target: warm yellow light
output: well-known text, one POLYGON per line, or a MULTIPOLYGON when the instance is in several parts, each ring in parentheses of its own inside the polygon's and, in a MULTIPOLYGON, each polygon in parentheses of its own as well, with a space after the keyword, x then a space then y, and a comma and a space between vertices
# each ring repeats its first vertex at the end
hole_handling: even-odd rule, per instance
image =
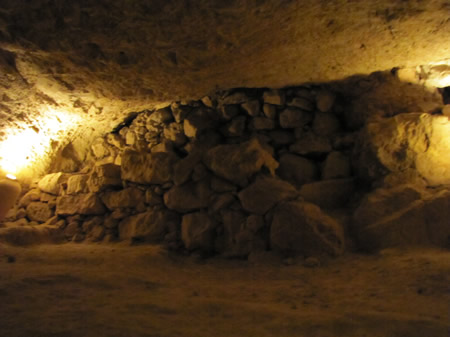
POLYGON ((49 108, 40 114, 41 118, 37 120, 33 120, 31 125, 24 122, 13 129, 2 130, 6 133, 3 141, 0 144, 0 166, 2 170, 13 175, 21 174, 20 172, 30 167, 37 161, 50 155, 51 151, 52 142, 59 141, 63 139, 65 135, 64 130, 68 130, 78 121, 79 117, 75 115, 49 108))
POLYGON ((7 178, 11 180, 17 180, 16 176, 15 176, 11 174, 7 174, 6 177, 7 178))

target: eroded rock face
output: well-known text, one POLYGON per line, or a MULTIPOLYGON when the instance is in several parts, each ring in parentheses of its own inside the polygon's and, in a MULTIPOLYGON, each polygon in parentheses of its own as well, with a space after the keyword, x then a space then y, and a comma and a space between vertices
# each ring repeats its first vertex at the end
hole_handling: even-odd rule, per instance
POLYGON ((272 249, 279 251, 285 254, 302 254, 308 256, 324 253, 334 255, 338 255, 342 253, 345 247, 343 230, 340 224, 322 212, 319 207, 309 203, 295 201, 284 203, 276 207, 273 218, 270 231, 270 244, 272 249))
POLYGON ((99 197, 93 193, 89 193, 87 194, 80 194, 72 196, 70 195, 61 196, 57 198, 56 210, 56 214, 61 215, 70 215, 79 214, 88 215, 105 214, 105 208, 99 197))

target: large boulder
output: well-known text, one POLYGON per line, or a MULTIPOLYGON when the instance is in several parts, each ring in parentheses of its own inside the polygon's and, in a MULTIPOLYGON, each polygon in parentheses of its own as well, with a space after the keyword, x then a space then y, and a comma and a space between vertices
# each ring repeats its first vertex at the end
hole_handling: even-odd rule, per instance
POLYGON ((288 181, 293 185, 298 187, 306 183, 311 182, 317 179, 318 175, 318 170, 317 166, 313 161, 303 157, 294 154, 286 153, 280 156, 279 162, 280 166, 277 170, 277 174, 283 179, 288 181))
POLYGON ((368 251, 374 251, 385 248, 392 247, 423 246, 430 246, 449 247, 450 229, 448 220, 450 216, 450 191, 444 190, 429 196, 423 196, 419 199, 416 191, 412 190, 407 191, 405 187, 405 195, 400 197, 400 193, 388 193, 384 199, 376 198, 370 201, 366 200, 365 205, 360 207, 355 214, 353 231, 356 235, 357 243, 359 248, 368 251), (369 210, 370 204, 378 210, 369 210), (367 219, 364 219, 363 213, 367 215, 367 219), (362 211, 361 207, 365 207, 366 211, 362 211), (400 198, 395 200, 395 196, 400 198))
POLYGON ((322 212, 319 207, 309 203, 294 201, 281 204, 275 208, 270 231, 270 245, 272 250, 280 252, 284 254, 301 254, 307 256, 315 255, 325 253, 332 255, 340 255, 344 250, 344 238, 343 229, 340 224, 333 219, 322 212))
POLYGON ((168 211, 163 211, 151 211, 131 216, 124 219, 120 222, 118 227, 120 240, 128 240, 142 242, 152 242, 157 243, 162 241, 165 235, 171 227, 178 227, 180 221, 179 217, 176 213, 168 211))
POLYGON ((106 210, 103 204, 97 195, 93 193, 87 193, 89 194, 67 195, 61 196, 57 198, 56 209, 56 214, 62 216, 79 214, 86 215, 96 215, 103 214, 106 210))
POLYGON ((236 183, 241 184, 246 181, 249 177, 258 172, 265 166, 273 176, 278 165, 277 161, 272 156, 261 144, 255 137, 251 140, 240 144, 220 145, 213 148, 208 151, 205 158, 205 163, 209 169, 213 171, 216 175, 236 183))
POLYGON ((28 219, 42 223, 46 222, 47 220, 51 218, 54 214, 52 210, 47 203, 37 202, 31 202, 26 208, 26 212, 28 219))
POLYGON ((281 201, 297 198, 298 194, 297 190, 289 183, 276 178, 274 178, 267 176, 258 176, 256 180, 250 185, 241 191, 238 196, 244 209, 245 210, 251 213, 263 215, 281 201))
POLYGON ((177 156, 172 153, 166 152, 148 153, 132 151, 126 151, 122 156, 121 171, 122 169, 122 179, 142 184, 162 184, 171 181, 173 177, 173 166, 177 160, 177 156))
POLYGON ((315 156, 322 155, 328 153, 332 151, 332 147, 329 139, 315 134, 311 132, 307 132, 299 139, 293 144, 289 147, 289 151, 295 153, 302 155, 310 155, 315 156))
POLYGON ((198 250, 206 252, 212 251, 214 246, 214 238, 216 223, 206 212, 197 212, 184 215, 182 219, 181 228, 181 237, 185 248, 191 251, 194 250, 198 250))
POLYGON ((110 164, 105 164, 94 167, 89 177, 87 182, 88 186, 90 192, 99 192, 111 187, 121 187, 122 185, 120 166, 109 163, 110 164))
POLYGON ((61 172, 57 172, 59 173, 55 173, 49 174, 45 176, 38 182, 38 186, 41 191, 45 192, 50 194, 57 195, 60 193, 60 189, 62 184, 65 184, 70 176, 70 174, 63 173, 61 172))
POLYGON ((183 213, 199 209, 208 207, 210 203, 211 199, 212 192, 207 181, 201 181, 197 183, 191 182, 178 186, 174 186, 168 191, 164 195, 164 202, 167 208, 183 213))
POLYGON ((368 123, 360 139, 361 147, 358 151, 357 165, 360 175, 370 179, 376 179, 386 172, 402 172, 411 168, 417 171, 431 185, 450 184, 450 170, 449 159, 443 153, 450 153, 450 143, 448 135, 450 134, 450 122, 446 116, 417 113, 398 114, 394 117, 381 119, 368 123))
POLYGON ((184 158, 178 161, 174 166, 174 171, 173 180, 176 185, 180 185, 184 183, 189 179, 191 174, 195 167, 202 159, 203 153, 199 150, 194 150, 184 158))
POLYGON ((305 200, 315 204, 323 208, 337 208, 345 206, 352 196, 355 190, 355 183, 353 178, 347 178, 345 179, 338 179, 326 180, 305 184, 300 188, 299 193, 305 200))
POLYGON ((102 197, 103 202, 109 210, 113 210, 117 208, 135 207, 141 203, 145 202, 144 192, 135 187, 131 187, 123 190, 117 191, 109 191, 105 193, 102 197))

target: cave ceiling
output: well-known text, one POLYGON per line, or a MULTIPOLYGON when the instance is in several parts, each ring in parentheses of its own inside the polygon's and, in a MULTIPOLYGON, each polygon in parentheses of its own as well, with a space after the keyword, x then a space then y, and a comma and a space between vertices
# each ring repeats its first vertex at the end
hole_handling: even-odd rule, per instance
POLYGON ((55 123, 55 132, 46 133, 52 140, 48 151, 52 151, 75 139, 87 140, 112 129, 131 113, 179 99, 195 99, 216 91, 237 87, 281 87, 309 82, 323 82, 337 80, 356 74, 367 74, 396 67, 415 67, 450 58, 450 2, 446 0, 394 0, 366 1, 342 0, 288 0, 282 1, 260 0, 197 0, 151 0, 79 0, 2 0, 0 6, 0 140, 5 141, 12 133, 29 128, 38 134, 55 123))

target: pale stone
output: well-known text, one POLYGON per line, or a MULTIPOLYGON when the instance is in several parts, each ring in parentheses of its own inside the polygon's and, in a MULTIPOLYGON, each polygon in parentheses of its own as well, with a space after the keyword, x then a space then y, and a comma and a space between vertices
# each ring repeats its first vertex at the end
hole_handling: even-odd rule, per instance
POLYGON ((339 255, 343 253, 344 249, 344 237, 343 230, 340 224, 330 217, 326 215, 315 205, 308 203, 296 201, 283 203, 275 208, 275 209, 270 231, 270 243, 271 249, 278 251, 284 254, 300 254, 308 256, 325 253, 332 255, 339 255))
POLYGON ((106 140, 109 144, 114 146, 119 149, 123 149, 125 145, 124 141, 123 140, 119 134, 114 133, 110 133, 106 136, 106 140))
POLYGON ((232 94, 227 96, 222 99, 221 103, 225 105, 232 104, 240 104, 248 101, 249 99, 247 95, 245 93, 241 92, 236 92, 232 94))
POLYGON ((317 179, 318 175, 318 170, 317 166, 314 162, 310 160, 290 153, 286 153, 281 156, 279 162, 280 166, 277 170, 277 174, 283 179, 288 181, 295 186, 300 186, 306 183, 311 182, 317 179))
POLYGON ((75 174, 77 175, 72 175, 68 178, 67 185, 67 194, 73 194, 86 193, 89 191, 88 184, 87 184, 89 176, 85 174, 75 174))
POLYGON ((57 198, 56 213, 58 215, 72 215, 77 214, 90 215, 94 215, 103 214, 106 210, 104 206, 97 195, 93 193, 87 194, 80 194, 72 196, 70 195, 61 196, 57 198))
POLYGON ((177 160, 177 156, 172 153, 143 153, 132 151, 126 151, 122 157, 122 166, 121 164, 122 179, 143 184, 161 184, 170 181, 173 175, 173 166, 177 160))
POLYGON ((220 145, 209 150, 206 155, 205 162, 206 166, 217 175, 238 184, 244 182, 252 175, 265 167, 274 175, 275 170, 279 165, 271 155, 261 144, 257 139, 253 139, 247 142, 236 145, 220 145))
POLYGON ((71 175, 60 172, 59 173, 55 173, 49 174, 45 176, 39 181, 38 186, 40 190, 50 194, 57 195, 59 194, 61 185, 66 183, 70 176, 71 175))
POLYGON ((130 187, 120 191, 110 191, 106 192, 101 198, 103 202, 109 210, 113 210, 118 208, 136 207, 140 203, 144 201, 144 193, 139 189, 134 187, 130 187))
POLYGON ((198 250, 208 252, 212 251, 214 244, 214 232, 216 225, 213 219, 207 214, 203 212, 197 212, 184 215, 182 219, 181 228, 181 237, 184 245, 189 251, 198 250))
POLYGON ((46 222, 49 219, 54 215, 53 211, 50 208, 47 203, 37 202, 31 202, 26 208, 27 215, 28 219, 42 223, 46 222))
POLYGON ((183 125, 176 123, 170 123, 169 125, 165 127, 163 132, 165 138, 171 141, 177 146, 181 146, 186 143, 187 139, 185 135, 184 134, 183 125))
POLYGON ((98 139, 97 139, 91 147, 92 151, 94 155, 97 159, 101 159, 109 155, 110 153, 110 151, 104 139, 100 138, 98 139))
POLYGON ((24 207, 28 206, 29 203, 33 201, 39 201, 40 199, 41 193, 39 189, 32 189, 26 193, 19 201, 18 206, 20 207, 24 207))
POLYGON ((327 180, 304 184, 299 191, 300 194, 305 200, 324 208, 337 208, 345 206, 352 196, 355 190, 354 178, 348 178, 346 179, 339 179, 327 180))
POLYGON ((295 199, 298 195, 297 190, 289 183, 278 179, 266 176, 259 176, 254 183, 250 185, 239 193, 238 196, 244 209, 251 213, 263 215, 281 201, 295 199))

